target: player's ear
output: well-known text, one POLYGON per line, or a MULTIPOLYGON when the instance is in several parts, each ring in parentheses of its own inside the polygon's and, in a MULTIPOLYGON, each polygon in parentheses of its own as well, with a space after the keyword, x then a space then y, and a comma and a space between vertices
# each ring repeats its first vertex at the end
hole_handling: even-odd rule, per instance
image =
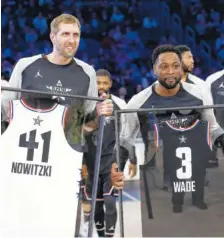
POLYGON ((51 32, 50 34, 50 38, 53 45, 55 42, 55 34, 51 32))
POLYGON ((157 68, 155 64, 153 66, 153 71, 156 76, 157 74, 157 68))
POLYGON ((184 70, 183 63, 182 61, 181 63, 180 67, 181 65, 180 70, 180 77, 182 78, 184 74, 184 70))

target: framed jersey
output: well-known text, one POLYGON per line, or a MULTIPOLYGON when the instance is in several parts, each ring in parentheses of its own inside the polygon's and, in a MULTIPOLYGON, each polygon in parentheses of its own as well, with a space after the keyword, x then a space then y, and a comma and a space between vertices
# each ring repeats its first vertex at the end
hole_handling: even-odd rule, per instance
POLYGON ((203 203, 204 199, 204 183, 207 165, 213 156, 211 149, 210 134, 209 123, 196 120, 190 127, 176 127, 168 121, 159 125, 155 125, 157 134, 156 138, 159 140, 160 136, 163 143, 163 174, 164 186, 166 184, 172 188, 172 202, 174 207, 183 205, 183 196, 185 192, 192 192, 193 203, 203 203))
POLYGON ((80 171, 82 163, 82 154, 72 149, 67 142, 64 133, 63 126, 66 116, 67 108, 61 105, 55 104, 50 108, 42 110, 32 107, 22 100, 17 100, 10 103, 11 107, 11 121, 8 128, 1 137, 0 182, 1 197, 0 198, 0 237, 8 238, 15 237, 19 237, 23 238, 28 237, 74 237, 76 217, 77 213, 80 176, 80 171))
POLYGON ((155 159, 154 163, 150 161, 140 167, 140 176, 141 182, 140 186, 141 202, 142 232, 143 237, 168 236, 196 236, 200 233, 202 237, 208 235, 213 236, 218 236, 222 234, 223 230, 221 221, 223 212, 221 211, 224 205, 224 195, 222 191, 223 187, 219 180, 224 178, 222 166, 212 169, 208 169, 208 162, 214 158, 214 154, 211 148, 210 124, 204 121, 196 120, 190 126, 178 127, 170 121, 166 121, 154 124, 154 138, 157 151, 153 159, 155 159), (196 223, 197 219, 200 219, 200 224, 196 223), (205 184, 208 179, 209 186, 205 184), (206 217, 209 217, 210 223, 206 217))

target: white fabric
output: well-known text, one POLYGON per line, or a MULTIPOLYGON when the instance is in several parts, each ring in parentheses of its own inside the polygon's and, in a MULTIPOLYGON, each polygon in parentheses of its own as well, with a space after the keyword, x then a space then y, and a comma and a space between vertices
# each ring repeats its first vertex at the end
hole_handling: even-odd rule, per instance
POLYGON ((65 107, 60 105, 55 105, 52 110, 35 112, 32 108, 28 109, 20 100, 16 100, 12 104, 13 117, 9 126, 6 131, 1 137, 0 181, 0 189, 1 193, 0 200, 0 238, 73 238, 74 236, 78 202, 78 198, 77 194, 79 191, 80 171, 82 163, 82 153, 77 152, 68 145, 63 131, 62 122, 64 121, 65 107), (33 157, 27 157, 28 152, 28 148, 19 146, 22 142, 29 141, 29 135, 31 130, 36 130, 36 136, 33 141, 38 142, 38 148, 34 149, 33 157), (43 154, 47 155, 45 150, 47 146, 46 132, 51 133, 49 151, 48 162, 42 162, 43 154), (34 125, 38 116, 42 123, 34 125), (24 132, 26 136, 24 141, 22 135, 24 132))

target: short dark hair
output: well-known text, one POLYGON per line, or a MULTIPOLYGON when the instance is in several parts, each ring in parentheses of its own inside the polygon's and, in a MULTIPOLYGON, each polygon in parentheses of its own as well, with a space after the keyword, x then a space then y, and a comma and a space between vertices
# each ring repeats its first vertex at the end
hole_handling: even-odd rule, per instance
POLYGON ((100 69, 96 71, 96 76, 105 76, 109 78, 111 80, 112 80, 110 72, 104 69, 100 69))
POLYGON ((182 54, 185 52, 188 52, 192 50, 186 45, 177 45, 175 48, 182 54))
POLYGON ((176 53, 178 56, 181 62, 181 53, 176 49, 174 45, 161 45, 157 47, 156 47, 153 52, 152 57, 152 61, 153 65, 155 64, 160 54, 168 52, 176 53))

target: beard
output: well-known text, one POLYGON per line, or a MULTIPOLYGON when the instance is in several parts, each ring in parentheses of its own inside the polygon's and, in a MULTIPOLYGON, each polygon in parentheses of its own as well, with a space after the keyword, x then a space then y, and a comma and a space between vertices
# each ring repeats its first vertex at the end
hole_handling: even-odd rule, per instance
POLYGON ((191 73, 193 69, 192 69, 188 66, 183 63, 182 64, 182 65, 184 73, 191 73))
POLYGON ((62 56, 65 58, 70 59, 68 58, 73 58, 77 50, 78 49, 73 49, 75 50, 68 52, 70 51, 66 51, 63 47, 64 46, 58 45, 57 46, 57 50, 60 54, 62 56))
POLYGON ((67 59, 71 58, 74 58, 75 52, 73 53, 67 53, 63 52, 62 56, 65 58, 69 58, 67 59))
POLYGON ((76 50, 72 51, 74 52, 69 52, 63 51, 62 50, 61 55, 66 58, 73 58, 75 56, 76 50))
POLYGON ((176 88, 176 86, 180 83, 181 79, 181 77, 177 78, 178 77, 172 77, 173 80, 174 78, 174 83, 170 84, 172 83, 167 82, 170 78, 159 79, 158 77, 159 84, 160 83, 164 88, 168 89, 172 89, 176 88))

